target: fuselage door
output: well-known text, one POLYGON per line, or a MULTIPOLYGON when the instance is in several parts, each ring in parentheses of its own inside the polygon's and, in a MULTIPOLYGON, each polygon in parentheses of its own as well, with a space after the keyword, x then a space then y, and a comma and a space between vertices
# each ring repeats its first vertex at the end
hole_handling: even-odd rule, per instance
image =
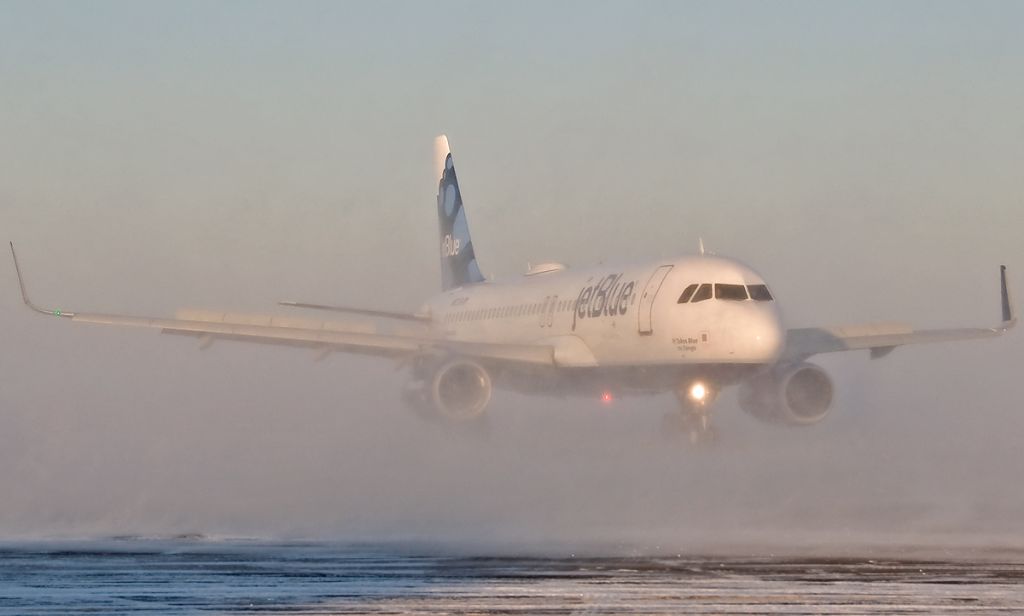
POLYGON ((638 308, 639 330, 639 335, 649 335, 653 333, 652 324, 652 315, 654 300, 664 280, 673 266, 671 265, 662 265, 652 275, 648 281, 640 299, 638 308))

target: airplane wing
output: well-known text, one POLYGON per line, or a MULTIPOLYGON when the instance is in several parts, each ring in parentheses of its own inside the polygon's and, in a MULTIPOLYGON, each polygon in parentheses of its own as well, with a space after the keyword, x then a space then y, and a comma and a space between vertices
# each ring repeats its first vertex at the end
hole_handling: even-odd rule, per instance
MULTIPOLYGON (((331 321, 318 321, 276 316, 234 314, 210 311, 180 311, 177 318, 160 318, 83 312, 41 308, 29 299, 12 242, 11 249, 23 301, 31 309, 42 314, 67 319, 73 322, 159 329, 164 333, 194 336, 200 338, 204 347, 217 338, 271 344, 311 347, 325 353, 339 351, 389 357, 409 357, 433 353, 455 353, 480 359, 546 365, 554 365, 554 347, 542 345, 480 343, 448 340, 434 335, 425 322, 417 331, 400 334, 384 334, 358 328, 350 323, 331 321)), ((357 311, 367 316, 377 316, 375 312, 358 309, 343 309, 348 312, 357 311)))
POLYGON ((914 344, 988 338, 1003 335, 1017 323, 1006 279, 1006 266, 1000 266, 1002 321, 999 326, 988 328, 964 328, 916 330, 907 325, 896 323, 882 323, 835 327, 791 329, 787 331, 786 348, 781 359, 791 361, 801 361, 813 355, 822 353, 869 349, 872 359, 883 357, 899 346, 914 344))
POLYGON ((430 316, 407 313, 401 313, 352 307, 328 305, 290 301, 279 301, 278 304, 284 306, 303 308, 352 314, 364 316, 410 321, 430 322, 430 316))

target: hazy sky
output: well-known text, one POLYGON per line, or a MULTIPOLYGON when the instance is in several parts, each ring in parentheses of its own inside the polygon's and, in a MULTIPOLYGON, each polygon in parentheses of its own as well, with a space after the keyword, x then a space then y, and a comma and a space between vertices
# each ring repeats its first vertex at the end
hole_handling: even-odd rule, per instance
MULTIPOLYGON (((451 2, 2 2, 0 16, 0 236, 15 240, 36 299, 71 309, 164 315, 183 305, 265 311, 282 298, 409 310, 438 287, 432 138, 449 134, 481 268, 499 278, 518 275, 529 261, 556 259, 574 265, 693 252, 701 235, 710 250, 744 260, 767 277, 793 326, 902 318, 928 326, 989 324, 998 319, 997 264, 1008 264, 1013 282, 1024 281, 1024 2, 455 3, 451 2)), ((106 529, 160 504, 140 496, 151 475, 117 479, 116 468, 173 468, 207 458, 235 486, 251 481, 247 511, 277 511, 260 497, 258 464, 226 463, 278 444, 293 474, 278 481, 302 501, 301 477, 337 478, 349 458, 320 448, 386 440, 419 443, 417 428, 395 418, 382 430, 364 416, 363 433, 345 428, 345 404, 391 405, 360 382, 400 380, 388 365, 335 358, 318 365, 300 351, 223 345, 200 356, 190 340, 48 322, 22 311, 12 267, 0 267, 1 340, 0 487, 19 505, 0 514, 0 533, 33 530, 106 529), (53 496, 70 485, 93 495, 95 512, 75 514, 79 496, 53 496), (89 481, 113 476, 110 500, 89 481), (93 451, 94 473, 73 453, 93 451), (260 441, 288 427, 286 442, 260 441), (154 442, 154 429, 184 440, 154 442)), ((845 396, 827 426, 780 437, 806 455, 778 463, 793 470, 839 455, 835 478, 861 459, 846 430, 869 440, 895 423, 904 428, 868 457, 898 461, 908 480, 941 483, 920 459, 898 459, 905 436, 934 457, 968 441, 978 475, 1021 463, 1011 452, 1024 434, 1019 367, 1024 359, 1019 335, 997 342, 901 350, 880 363, 857 357, 824 359, 845 396), (919 439, 915 421, 930 427, 919 439)), ((525 502, 562 494, 565 516, 587 497, 571 498, 528 468, 515 484, 525 502)), ((372 484, 386 500, 416 482, 395 461, 392 476, 355 479, 361 499, 372 484)), ((439 502, 423 518, 489 520, 491 508, 449 511, 439 502)), ((580 449, 564 481, 597 486, 580 449)), ((751 421, 735 423, 747 450, 768 434, 751 421)), ((173 485, 222 485, 193 481, 211 474, 196 468, 168 476, 173 485)), ((416 466, 446 469, 423 444, 416 466)), ((880 487, 864 478, 866 492, 901 493, 903 481, 880 487)), ((508 471, 497 463, 474 478, 482 485, 508 471)), ((310 514, 302 529, 337 528, 310 514)), ((515 437, 531 433, 525 428, 503 441, 514 466, 515 437)), ((169 528, 191 528, 187 506, 169 528)), ((621 442, 591 425, 596 442, 621 442)), ((1016 516, 1024 507, 992 497, 1016 516)), ((672 407, 667 397, 637 408, 672 407)), ((211 504, 202 520, 224 520, 211 504)), ((655 463, 633 456, 626 469, 655 463)), ((619 525, 624 514, 594 524, 619 525)))

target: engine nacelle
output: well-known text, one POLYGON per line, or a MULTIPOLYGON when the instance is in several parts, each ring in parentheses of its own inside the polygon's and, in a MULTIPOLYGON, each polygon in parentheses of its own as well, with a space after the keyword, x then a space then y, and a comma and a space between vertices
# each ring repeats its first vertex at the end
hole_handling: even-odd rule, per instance
POLYGON ((444 418, 455 421, 463 421, 473 419, 481 415, 489 402, 492 390, 492 382, 489 374, 481 365, 474 361, 466 359, 452 359, 440 365, 429 374, 418 391, 407 393, 407 400, 424 403, 444 418))
POLYGON ((822 421, 831 407, 834 391, 832 381, 824 370, 810 363, 783 365, 757 376, 741 385, 739 392, 739 403, 745 411, 763 421, 791 425, 809 425, 822 421))

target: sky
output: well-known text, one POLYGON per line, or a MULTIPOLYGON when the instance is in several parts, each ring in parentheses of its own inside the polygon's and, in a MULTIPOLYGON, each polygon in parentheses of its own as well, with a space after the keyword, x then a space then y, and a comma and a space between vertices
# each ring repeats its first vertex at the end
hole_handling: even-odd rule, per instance
MULTIPOLYGON (((694 253, 700 237, 714 253, 737 257, 766 277, 792 327, 898 319, 924 326, 989 325, 998 320, 998 264, 1020 282, 1024 217, 1024 5, 1018 2, 653 2, 637 3, 319 2, 0 2, 0 231, 15 243, 36 300, 68 309, 168 316, 181 305, 269 313, 281 299, 409 310, 439 288, 431 149, 435 134, 449 134, 480 265, 488 277, 514 278, 531 262, 558 260, 573 266, 694 253)), ((395 409, 401 373, 385 362, 336 357, 317 364, 303 351, 221 344, 201 354, 189 340, 45 321, 23 310, 12 267, 1 268, 0 489, 13 504, 0 513, 0 536, 172 531, 353 536, 414 533, 509 537, 573 536, 569 528, 630 530, 643 511, 654 536, 676 537, 679 512, 728 531, 754 523, 733 510, 763 507, 771 524, 789 528, 794 511, 807 512, 816 528, 895 532, 887 514, 862 516, 857 504, 903 497, 901 519, 962 532, 1024 516, 1024 496, 1000 488, 1019 462, 1022 345, 1018 334, 999 341, 900 350, 882 361, 859 356, 821 358, 841 391, 835 414, 813 429, 782 432, 760 426, 725 399, 720 415, 737 439, 679 476, 669 472, 677 452, 650 452, 649 435, 673 400, 661 397, 626 406, 632 416, 596 419, 584 403, 498 397, 490 445, 457 443, 395 409), (678 494, 658 499, 664 481, 704 495, 704 509, 678 494), (490 451, 497 455, 465 478, 457 452, 473 459, 490 451), (807 485, 822 486, 813 500, 771 498, 807 485), (505 498, 460 498, 465 488, 491 494, 497 485, 505 498), (748 473, 751 465, 780 469, 779 477, 748 473), (799 470, 822 468, 810 485, 799 470)))

